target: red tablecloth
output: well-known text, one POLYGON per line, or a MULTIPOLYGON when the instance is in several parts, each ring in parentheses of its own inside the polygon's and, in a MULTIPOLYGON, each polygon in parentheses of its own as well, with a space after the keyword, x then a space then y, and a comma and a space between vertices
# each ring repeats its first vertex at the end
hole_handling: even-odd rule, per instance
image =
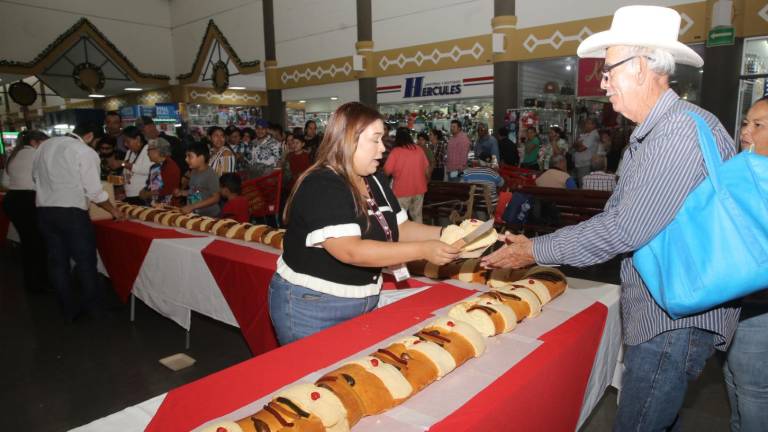
POLYGON ((464 430, 471 424, 473 430, 496 431, 508 430, 529 431, 572 431, 576 430, 585 393, 607 316, 607 309, 602 303, 595 303, 563 324, 539 338, 545 343, 503 375, 490 386, 448 417, 432 427, 431 431, 451 431, 464 430), (515 407, 511 412, 509 406, 515 407))
POLYGON ((122 301, 127 302, 139 271, 153 239, 185 238, 193 238, 197 236, 179 232, 173 229, 157 228, 134 222, 99 221, 94 223, 96 233, 97 247, 99 254, 112 282, 113 287, 122 301))
POLYGON ((6 241, 10 222, 5 213, 2 206, 5 194, 0 194, 0 243, 4 243, 6 241))
POLYGON ((215 240, 201 252, 209 269, 235 317, 242 333, 254 355, 258 355, 278 347, 278 345, 269 316, 268 307, 268 286, 276 268, 277 255, 225 241, 215 240))
MULTIPOLYGON (((268 285, 276 269, 277 255, 225 241, 216 240, 202 250, 202 254, 209 269, 235 317, 252 353, 258 355, 278 347, 277 341, 268 311, 268 285)), ((411 279, 397 283, 391 275, 384 275, 383 289, 394 289, 424 287, 428 284, 411 279)))
MULTIPOLYGON (((312 336, 272 351, 169 392, 146 431, 186 431, 240 408, 312 372, 334 363, 428 318, 436 310, 470 296, 474 292, 448 285, 439 284, 420 293, 312 336)), ((574 430, 607 314, 605 306, 596 303, 541 338, 545 343, 461 408, 433 427, 434 430, 463 430, 469 425, 478 430, 506 430, 512 425, 518 430, 574 430), (507 415, 509 403, 519 404, 515 410, 526 414, 512 417, 507 415)))
POLYGON ((412 278, 410 278, 400 282, 397 282, 392 275, 384 273, 383 276, 382 290, 403 289, 424 287, 428 285, 428 284, 418 281, 412 278))

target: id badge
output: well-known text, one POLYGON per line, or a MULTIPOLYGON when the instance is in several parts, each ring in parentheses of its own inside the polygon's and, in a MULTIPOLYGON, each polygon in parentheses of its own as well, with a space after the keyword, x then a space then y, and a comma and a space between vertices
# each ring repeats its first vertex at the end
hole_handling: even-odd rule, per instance
POLYGON ((389 267, 389 271, 390 270, 394 276, 396 281, 400 282, 410 278, 410 274, 406 265, 404 264, 400 264, 398 265, 394 265, 389 267))

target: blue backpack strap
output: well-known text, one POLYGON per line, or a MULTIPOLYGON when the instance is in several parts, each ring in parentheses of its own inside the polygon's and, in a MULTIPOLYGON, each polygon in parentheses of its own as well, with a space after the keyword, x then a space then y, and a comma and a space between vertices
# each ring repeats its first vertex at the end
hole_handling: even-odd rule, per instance
POLYGON ((707 175, 716 190, 720 191, 719 180, 717 174, 717 170, 722 163, 722 159, 719 152, 715 139, 710 127, 702 117, 693 111, 688 111, 687 114, 693 119, 697 129, 700 149, 707 169, 707 175))

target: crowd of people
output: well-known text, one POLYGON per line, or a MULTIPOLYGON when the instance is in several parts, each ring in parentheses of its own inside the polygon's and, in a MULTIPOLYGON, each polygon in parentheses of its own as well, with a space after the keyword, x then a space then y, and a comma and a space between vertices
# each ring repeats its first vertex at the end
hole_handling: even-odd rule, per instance
POLYGON ((84 315, 100 316, 103 311, 96 280, 96 245, 88 211, 91 205, 102 207, 117 219, 125 219, 111 204, 103 183, 109 183, 114 191, 114 197, 133 204, 174 206, 183 212, 247 222, 251 219, 250 205, 241 188, 243 180, 266 175, 278 169, 283 169, 287 190, 310 165, 321 139, 314 121, 308 121, 305 128, 285 132, 278 126, 259 120, 255 129, 211 126, 204 137, 186 136, 182 139, 160 132, 150 117, 143 117, 133 125, 124 126, 120 114, 115 111, 108 111, 102 124, 87 121, 77 125, 71 133, 51 138, 38 130, 27 130, 20 133, 17 144, 5 161, 6 169, 2 176, 3 186, 8 192, 3 201, 4 211, 19 233, 23 258, 24 283, 29 292, 55 291, 66 320, 73 321, 84 315), (82 293, 78 301, 72 293, 69 275, 69 260, 75 261, 82 293), (47 257, 47 266, 38 266, 40 257, 47 257))

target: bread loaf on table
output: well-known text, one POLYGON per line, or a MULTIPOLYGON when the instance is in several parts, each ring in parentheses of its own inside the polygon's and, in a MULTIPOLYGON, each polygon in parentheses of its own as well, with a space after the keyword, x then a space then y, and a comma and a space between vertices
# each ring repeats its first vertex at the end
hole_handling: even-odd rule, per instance
POLYGON ((491 291, 478 296, 481 298, 495 300, 508 306, 515 314, 518 323, 522 321, 525 318, 529 316, 531 309, 527 302, 526 302, 516 295, 501 291, 491 291))
POLYGON ((283 240, 286 230, 282 229, 278 229, 266 233, 263 237, 263 243, 277 249, 282 249, 283 240))
MULTIPOLYGON (((477 228, 481 226, 484 222, 476 219, 468 219, 457 225, 449 225, 443 228, 440 240, 445 243, 452 245, 461 240, 467 235, 471 233, 477 228)), ((491 229, 487 232, 467 245, 462 243, 461 249, 464 253, 486 248, 496 242, 498 238, 498 234, 495 229, 491 229)))
POLYGON ((220 219, 215 222, 209 229, 209 233, 220 236, 225 236, 230 228, 238 223, 237 221, 230 219, 220 219))
POLYGON ((414 393, 419 391, 434 381, 438 378, 438 366, 424 354, 418 351, 412 350, 401 342, 396 342, 384 348, 381 348, 371 355, 399 370, 412 387, 414 393))
MULTIPOLYGON (((522 286, 516 286, 512 286, 495 289, 495 291, 519 298, 529 306, 528 314, 523 316, 525 318, 530 318, 538 316, 541 312, 542 308, 541 300, 537 297, 535 293, 526 287, 522 286)), ((519 311, 515 310, 516 314, 519 311)))
POLYGON ((480 356, 485 351, 485 344, 484 337, 473 327, 469 324, 462 321, 447 317, 439 317, 414 335, 418 338, 435 343, 449 352, 454 359, 457 367, 471 358, 480 356))
POLYGON ((151 222, 155 214, 159 212, 159 210, 151 208, 152 207, 142 207, 137 216, 138 219, 144 221, 149 221, 151 222))
POLYGON ((171 216, 175 213, 168 210, 162 210, 158 213, 156 213, 153 217, 153 222, 160 224, 163 224, 163 219, 167 217, 171 216))
POLYGON ((185 223, 184 228, 195 231, 200 231, 200 224, 202 223, 203 219, 201 216, 190 214, 188 218, 185 223))
POLYGON ((263 242, 263 238, 264 234, 274 229, 266 225, 260 224, 258 225, 254 225, 245 232, 244 236, 244 240, 251 242, 263 242))
POLYGON ((438 273, 441 267, 433 264, 425 260, 418 260, 416 261, 407 262, 406 264, 410 274, 414 275, 418 275, 425 276, 432 279, 445 279, 438 273))
POLYGON ((210 228, 215 224, 217 220, 206 216, 193 215, 187 222, 185 228, 191 230, 205 233, 209 232, 210 228))
POLYGON ((488 278, 487 285, 493 288, 503 287, 510 285, 512 281, 516 281, 526 277, 527 269, 493 269, 488 278))
POLYGON ((421 275, 433 279, 454 279, 469 282, 485 284, 486 278, 487 270, 481 266, 479 259, 465 259, 461 260, 457 260, 442 266, 438 266, 423 260, 410 262, 407 265, 410 273, 414 275, 421 275))
POLYGON ((183 228, 187 228, 187 223, 193 218, 197 216, 193 214, 182 214, 174 220, 174 225, 177 227, 183 228))
POLYGON ((346 365, 357 365, 380 380, 391 397, 395 406, 406 400, 413 392, 413 388, 400 371, 391 365, 371 356, 367 356, 351 361, 346 365))
POLYGON ((128 216, 134 218, 138 218, 141 212, 146 211, 148 207, 138 206, 134 206, 128 211, 128 216))
POLYGON ((452 279, 457 279, 465 282, 485 284, 487 280, 487 270, 481 266, 480 259, 473 258, 465 260, 460 266, 457 274, 451 276, 452 279))
MULTIPOLYGON (((334 386, 344 388, 345 384, 339 380, 344 380, 349 387, 356 395, 362 406, 362 415, 369 415, 377 414, 393 407, 404 401, 413 391, 412 386, 396 368, 374 357, 368 356, 347 363, 318 380, 318 385, 327 385, 335 392, 334 386), (332 380, 326 379, 328 377, 336 377, 332 380)), ((337 394, 350 412, 349 402, 353 411, 357 410, 354 404, 355 399, 342 392, 337 394)))
POLYGON ((182 216, 181 213, 175 212, 166 212, 166 214, 161 218, 160 223, 163 225, 171 227, 175 226, 175 222, 178 218, 182 216))
POLYGON ((202 431, 209 432, 254 432, 303 431, 312 432, 316 431, 345 432, 351 430, 347 418, 346 409, 337 396, 327 389, 310 384, 297 384, 278 392, 272 401, 267 404, 264 408, 255 414, 235 422, 226 421, 213 423, 206 426, 202 431))
POLYGON ((319 378, 317 385, 328 385, 335 393, 337 387, 348 385, 350 390, 354 393, 355 397, 350 397, 342 392, 336 393, 340 398, 349 412, 356 410, 353 402, 359 399, 362 416, 374 415, 396 406, 394 399, 382 381, 375 375, 366 371, 363 367, 356 364, 347 364, 319 378), (328 377, 336 377, 335 381, 331 382, 328 377))
POLYGON ((515 288, 524 288, 534 293, 540 302, 542 306, 550 302, 552 298, 549 288, 540 281, 535 279, 526 279, 522 280, 516 281, 509 286, 515 288))
POLYGON ((372 355, 398 368, 411 385, 415 393, 419 391, 434 381, 440 379, 456 367, 456 362, 449 352, 434 343, 414 337, 408 337, 394 343, 387 347, 379 350, 372 355))
POLYGON ((326 374, 318 380, 315 384, 319 387, 325 388, 331 391, 340 399, 346 410, 348 423, 350 427, 355 425, 362 417, 366 415, 366 409, 374 409, 377 407, 366 407, 366 404, 358 393, 356 388, 358 381, 349 374, 349 368, 340 368, 326 374))
POLYGON ((452 318, 465 322, 471 325, 481 334, 486 337, 493 336, 511 331, 517 325, 517 318, 515 312, 508 306, 496 299, 479 297, 471 300, 462 302, 456 305, 449 311, 448 315, 452 318))
POLYGON ((225 237, 232 239, 240 240, 244 240, 245 234, 248 229, 254 225, 247 223, 239 223, 234 225, 229 229, 225 235, 225 237))
POLYGON ((564 293, 567 287, 567 279, 565 275, 557 269, 549 267, 536 266, 531 268, 530 268, 524 276, 524 278, 536 280, 542 283, 549 291, 551 299, 553 299, 564 293))
POLYGON ((194 215, 186 222, 185 228, 188 229, 204 233, 209 232, 210 229, 217 220, 209 217, 194 215))

